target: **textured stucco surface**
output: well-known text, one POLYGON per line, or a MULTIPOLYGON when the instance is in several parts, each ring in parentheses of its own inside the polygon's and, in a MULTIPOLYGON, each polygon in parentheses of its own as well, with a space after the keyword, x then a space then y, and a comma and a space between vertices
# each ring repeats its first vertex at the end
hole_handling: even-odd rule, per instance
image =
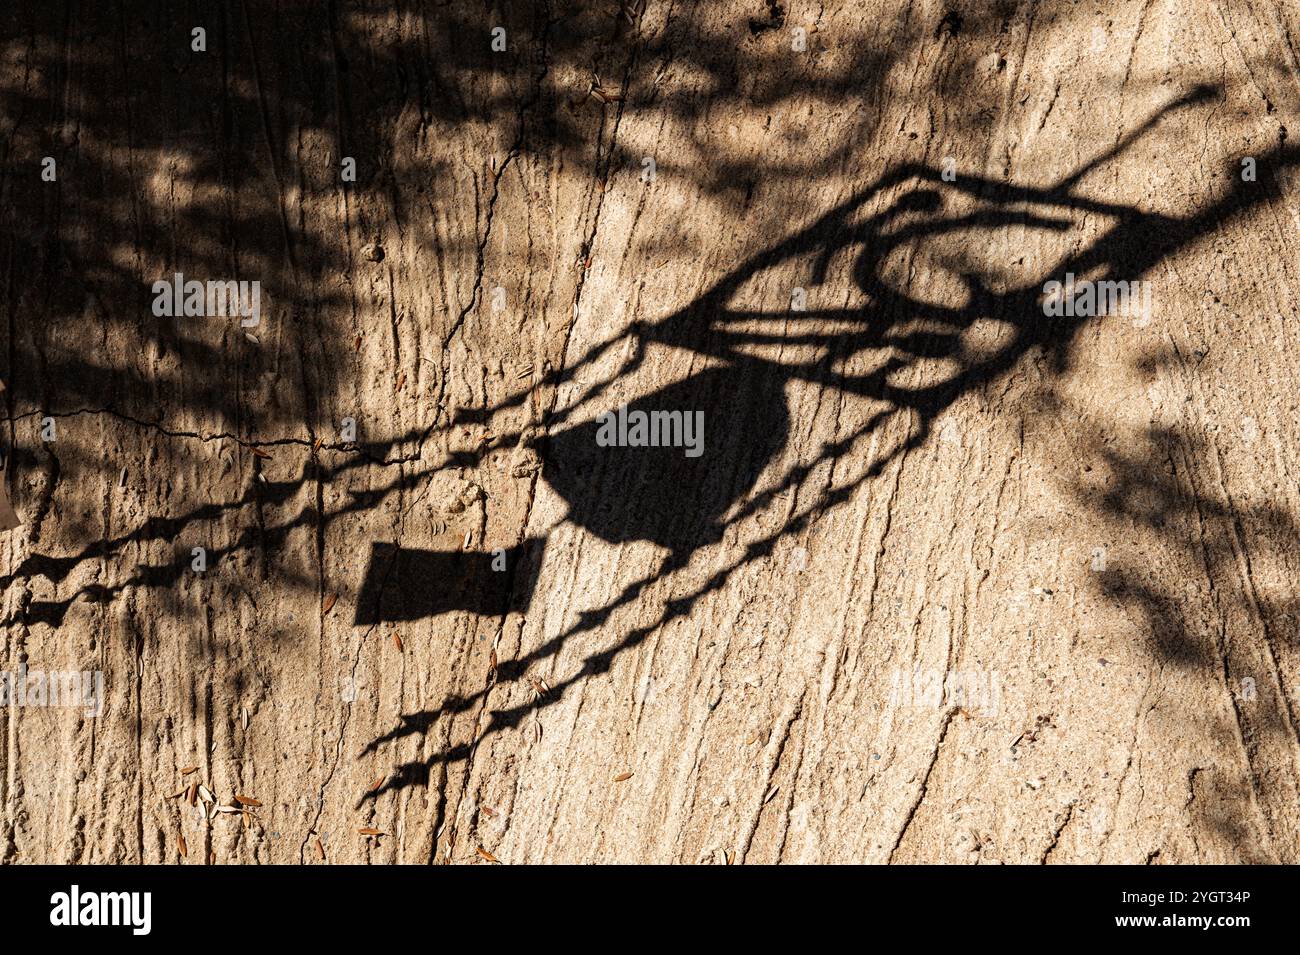
POLYGON ((0 16, 0 289, 7 491, 23 524, 0 538, 0 669, 102 670, 104 713, 27 706, 0 713, 0 858, 7 862, 952 862, 1296 862, 1300 854, 1298 683, 1297 238, 1300 234, 1299 9, 1288 1, 649 3, 622 15, 616 4, 333 3, 10 5, 0 16), (596 415, 637 401, 705 412, 705 454, 593 447, 596 415), (171 274, 262 282, 261 324, 248 330, 227 317, 155 317, 150 287, 171 274), (1152 283, 1151 315, 1045 318, 1039 292, 1065 274, 1152 283), (181 791, 193 783, 262 806, 203 819, 181 791), (985 687, 985 697, 914 693, 935 678, 985 687))

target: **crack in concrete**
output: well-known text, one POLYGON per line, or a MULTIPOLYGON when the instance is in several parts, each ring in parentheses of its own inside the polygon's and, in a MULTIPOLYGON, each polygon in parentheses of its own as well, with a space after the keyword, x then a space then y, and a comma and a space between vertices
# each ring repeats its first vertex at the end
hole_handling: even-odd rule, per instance
POLYGON ((60 412, 50 412, 37 410, 0 418, 0 423, 10 424, 36 417, 61 419, 84 416, 106 415, 156 432, 166 437, 195 440, 205 443, 230 441, 249 450, 281 446, 299 446, 316 450, 328 450, 357 454, 380 466, 402 465, 419 461, 423 453, 423 444, 436 425, 430 427, 421 437, 415 454, 391 458, 379 458, 367 452, 364 447, 352 442, 316 442, 306 438, 284 437, 258 439, 242 438, 230 432, 204 433, 171 429, 160 423, 137 418, 109 407, 101 408, 84 408, 60 412))

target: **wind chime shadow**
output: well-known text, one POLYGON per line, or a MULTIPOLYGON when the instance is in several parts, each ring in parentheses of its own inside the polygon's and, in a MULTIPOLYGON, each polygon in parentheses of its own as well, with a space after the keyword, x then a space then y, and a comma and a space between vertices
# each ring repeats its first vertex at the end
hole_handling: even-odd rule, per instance
MULTIPOLYGON (((687 593, 669 597, 655 620, 616 638, 611 647, 586 657, 577 673, 552 685, 548 695, 492 714, 473 745, 553 702, 588 676, 606 671, 615 658, 723 587, 740 570, 851 497, 897 458, 928 439, 935 419, 962 396, 1004 376, 1034 354, 1056 375, 1069 368, 1080 330, 1095 319, 1088 313, 1050 319, 1043 310, 1044 285, 1069 273, 1105 281, 1135 281, 1169 255, 1276 194, 1272 185, 1234 181, 1228 192, 1189 217, 1173 217, 1089 197, 1078 188, 1086 174, 1115 159, 1170 113, 1217 97, 1216 88, 1197 87, 1156 112, 1112 148, 1046 187, 1018 186, 975 175, 945 176, 942 170, 919 164, 904 164, 796 233, 746 261, 687 306, 652 325, 637 325, 635 358, 617 374, 583 388, 550 422, 541 480, 567 504, 567 520, 609 543, 650 542, 667 549, 663 564, 528 653, 500 664, 484 691, 450 697, 438 708, 403 715, 397 728, 369 743, 363 754, 414 733, 425 734, 438 718, 482 706, 494 686, 555 655, 574 636, 605 627, 618 609, 639 600, 651 584, 667 580, 726 530, 793 488, 808 502, 774 531, 746 543, 741 554, 687 593), (890 279, 890 257, 939 238, 1019 228, 1065 234, 1083 214, 1104 219, 1109 227, 1093 241, 1014 285, 968 268, 958 274, 962 293, 953 304, 922 299, 890 279), (682 350, 707 359, 703 370, 627 404, 629 411, 703 410, 712 443, 700 462, 673 448, 602 448, 596 439, 601 422, 589 413, 619 380, 634 373, 654 347, 682 350), (869 400, 872 409, 858 426, 757 487, 790 440, 787 388, 801 382, 869 400), (845 261, 862 305, 777 311, 746 308, 737 303, 746 285, 773 271, 810 264, 813 289, 826 287, 842 300, 844 284, 830 281, 834 264, 845 261), (808 478, 824 464, 856 461, 861 470, 837 485, 807 489, 808 478), (964 335, 978 321, 997 328, 994 348, 970 349, 964 335), (793 361, 768 354, 773 346, 782 351, 796 345, 813 357, 793 361), (865 447, 894 421, 896 439, 865 447)), ((403 766, 386 786, 364 798, 427 781, 430 767, 468 756, 467 744, 403 766)), ((620 339, 596 345, 544 384, 568 383, 623 343, 620 339)), ((540 554, 505 603, 508 610, 527 613, 536 588, 540 554)), ((1258 162, 1275 169, 1297 162, 1297 151, 1280 146, 1258 162)), ((494 606, 458 604, 454 609, 500 613, 500 592, 486 587, 494 606)), ((496 408, 465 416, 480 421, 523 400, 519 397, 496 408)), ((388 563, 372 561, 366 580, 386 577, 388 563)))

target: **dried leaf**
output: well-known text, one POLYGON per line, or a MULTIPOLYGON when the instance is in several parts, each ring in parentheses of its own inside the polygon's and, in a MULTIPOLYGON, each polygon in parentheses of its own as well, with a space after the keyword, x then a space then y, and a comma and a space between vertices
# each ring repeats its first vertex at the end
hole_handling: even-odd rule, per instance
POLYGON ((319 857, 322 862, 326 858, 323 844, 318 835, 315 839, 315 846, 319 857))
POLYGON ((407 379, 407 375, 404 371, 399 377, 395 388, 395 392, 401 390, 407 379))
POLYGON ((198 784, 198 796, 206 803, 215 803, 215 797, 211 791, 201 784, 198 784))
POLYGON ((354 342, 354 350, 359 350, 362 342, 362 335, 356 335, 354 342))
POLYGON ((494 818, 497 814, 495 810, 485 805, 480 807, 481 811, 489 818, 494 818))
POLYGON ((400 653, 403 649, 403 643, 400 634, 396 632, 392 634, 394 644, 400 653))
POLYGON ((256 457, 262 459, 269 459, 273 456, 261 448, 255 447, 251 447, 251 453, 256 457))
POLYGON ((197 766, 189 766, 180 770, 181 775, 188 775, 197 771, 199 767, 197 766))
POLYGON ((178 833, 177 838, 177 843, 180 855, 184 858, 188 856, 188 850, 186 841, 183 835, 178 833))
POLYGON ((334 606, 338 598, 338 594, 328 594, 324 600, 322 610, 322 616, 327 615, 334 606))
POLYGON ((490 863, 500 864, 500 862, 491 852, 480 846, 476 848, 477 854, 490 863))
POLYGON ((378 829, 370 827, 366 827, 362 828, 358 828, 357 833, 368 836, 381 836, 387 834, 378 829))
POLYGON ((239 804, 246 806, 261 807, 262 803, 256 799, 242 795, 236 794, 234 797, 239 804))
POLYGON ((387 774, 378 777, 369 788, 367 792, 374 792, 381 788, 381 787, 387 779, 387 774))
POLYGON ((634 772, 625 772, 617 775, 613 778, 613 782, 622 782, 634 777, 634 772))
POLYGON ((189 788, 188 799, 189 805, 193 806, 196 804, 197 788, 198 788, 196 783, 192 783, 189 788))

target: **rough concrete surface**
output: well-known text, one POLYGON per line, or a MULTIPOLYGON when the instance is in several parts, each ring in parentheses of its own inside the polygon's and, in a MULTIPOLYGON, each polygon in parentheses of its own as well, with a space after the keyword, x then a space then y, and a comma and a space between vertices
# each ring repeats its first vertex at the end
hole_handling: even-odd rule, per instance
POLYGON ((1296 862, 1300 857, 1297 253, 1300 222, 1300 7, 1290 0, 939 0, 524 3, 9 3, 0 14, 0 349, 7 492, 21 525, 1 532, 0 669, 103 675, 102 713, 9 697, 0 742, 0 858, 9 863, 1060 862, 1296 862), (154 283, 173 277, 260 282, 258 324, 227 315, 157 315, 154 283), (703 413, 703 451, 601 445, 601 414, 620 408, 703 413), (1046 283, 1137 282, 1129 311, 1053 316, 1046 283))

